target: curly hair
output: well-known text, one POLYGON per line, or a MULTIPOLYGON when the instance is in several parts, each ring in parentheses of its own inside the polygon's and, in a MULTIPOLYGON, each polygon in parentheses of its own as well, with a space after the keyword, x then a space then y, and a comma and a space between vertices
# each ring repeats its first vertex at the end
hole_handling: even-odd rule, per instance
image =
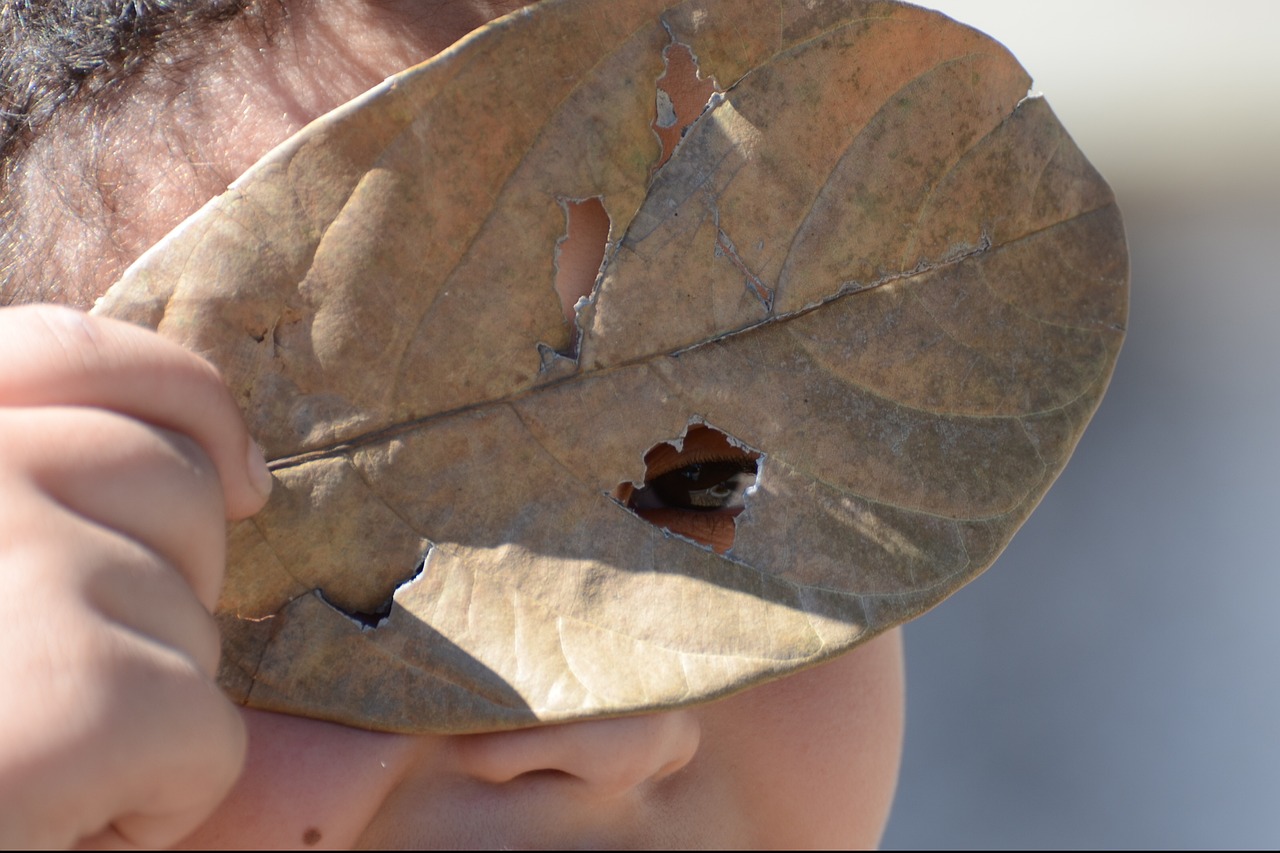
POLYGON ((192 32, 237 16, 253 4, 255 0, 0 0, 0 157, 8 156, 16 144, 31 137, 65 104, 80 97, 92 97, 127 77, 179 35, 188 42, 192 32))
POLYGON ((370 0, 351 6, 325 0, 0 0, 0 306, 19 302, 56 301, 87 307, 96 296, 92 283, 111 280, 137 257, 144 232, 134 227, 157 209, 146 196, 146 181, 158 175, 186 196, 157 215, 171 219, 224 188, 236 175, 223 173, 198 140, 202 111, 225 91, 217 70, 276 56, 273 46, 281 46, 280 67, 290 69, 297 36, 326 11, 359 9, 370 21, 397 33, 423 34, 443 20, 473 28, 530 0, 370 0))
MULTIPOLYGON (((0 0, 0 306, 19 298, 61 299, 61 291, 42 282, 42 265, 57 252, 61 236, 49 223, 49 192, 60 195, 95 186, 82 161, 31 162, 45 132, 51 133, 63 118, 93 123, 128 97, 130 83, 144 79, 153 67, 166 76, 201 56, 218 41, 218 31, 235 20, 243 21, 269 42, 279 21, 283 0, 0 0), (47 187, 44 196, 19 186, 21 175, 35 169, 38 184, 47 187)), ((81 222, 85 235, 93 233, 96 222, 81 222)), ((172 74, 175 87, 183 86, 185 78, 180 74, 172 74)), ((101 143, 92 137, 85 144, 93 146, 101 143)))

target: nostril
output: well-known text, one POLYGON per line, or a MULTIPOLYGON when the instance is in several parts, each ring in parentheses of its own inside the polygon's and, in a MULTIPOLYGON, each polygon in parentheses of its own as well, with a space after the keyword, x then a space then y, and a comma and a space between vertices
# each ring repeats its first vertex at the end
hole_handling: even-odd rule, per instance
POLYGON ((537 783, 550 783, 550 784, 579 781, 577 777, 565 771, 556 769, 537 769, 523 772, 506 781, 514 783, 524 782, 537 783))

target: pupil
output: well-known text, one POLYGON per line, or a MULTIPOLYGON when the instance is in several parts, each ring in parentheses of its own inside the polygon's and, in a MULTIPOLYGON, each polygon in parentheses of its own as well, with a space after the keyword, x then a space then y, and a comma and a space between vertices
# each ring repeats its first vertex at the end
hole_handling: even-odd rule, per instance
POLYGON ((664 507, 691 510, 716 510, 740 506, 743 493, 754 484, 756 468, 754 460, 696 463, 668 472, 646 483, 645 490, 651 490, 664 507))

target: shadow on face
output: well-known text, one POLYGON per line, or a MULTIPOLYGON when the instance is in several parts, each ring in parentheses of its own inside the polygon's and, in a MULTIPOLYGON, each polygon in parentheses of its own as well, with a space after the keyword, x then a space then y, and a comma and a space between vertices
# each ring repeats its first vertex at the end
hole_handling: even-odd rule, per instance
POLYGON ((705 705, 663 713, 467 736, 410 736, 373 733, 306 719, 246 710, 251 758, 237 788, 210 821, 186 841, 186 846, 320 846, 485 848, 672 847, 875 847, 887 820, 897 777, 903 730, 903 668, 900 632, 895 629, 828 663, 705 705))

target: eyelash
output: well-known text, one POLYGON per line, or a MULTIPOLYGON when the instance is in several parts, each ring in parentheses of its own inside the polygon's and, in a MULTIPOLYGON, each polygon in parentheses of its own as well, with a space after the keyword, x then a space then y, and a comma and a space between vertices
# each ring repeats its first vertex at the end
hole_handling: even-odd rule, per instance
POLYGON ((742 449, 724 433, 707 426, 694 426, 687 431, 678 450, 675 442, 663 442, 645 454, 646 476, 643 484, 621 483, 613 496, 636 515, 654 525, 723 554, 733 547, 736 529, 736 518, 745 508, 745 498, 754 488, 759 475, 759 453, 742 449))
POLYGON ((741 510, 745 494, 754 486, 758 471, 757 459, 746 456, 732 456, 713 454, 693 454, 677 461, 684 463, 676 467, 670 467, 655 474, 651 472, 641 487, 633 490, 625 503, 632 509, 668 509, 699 513, 741 510))

